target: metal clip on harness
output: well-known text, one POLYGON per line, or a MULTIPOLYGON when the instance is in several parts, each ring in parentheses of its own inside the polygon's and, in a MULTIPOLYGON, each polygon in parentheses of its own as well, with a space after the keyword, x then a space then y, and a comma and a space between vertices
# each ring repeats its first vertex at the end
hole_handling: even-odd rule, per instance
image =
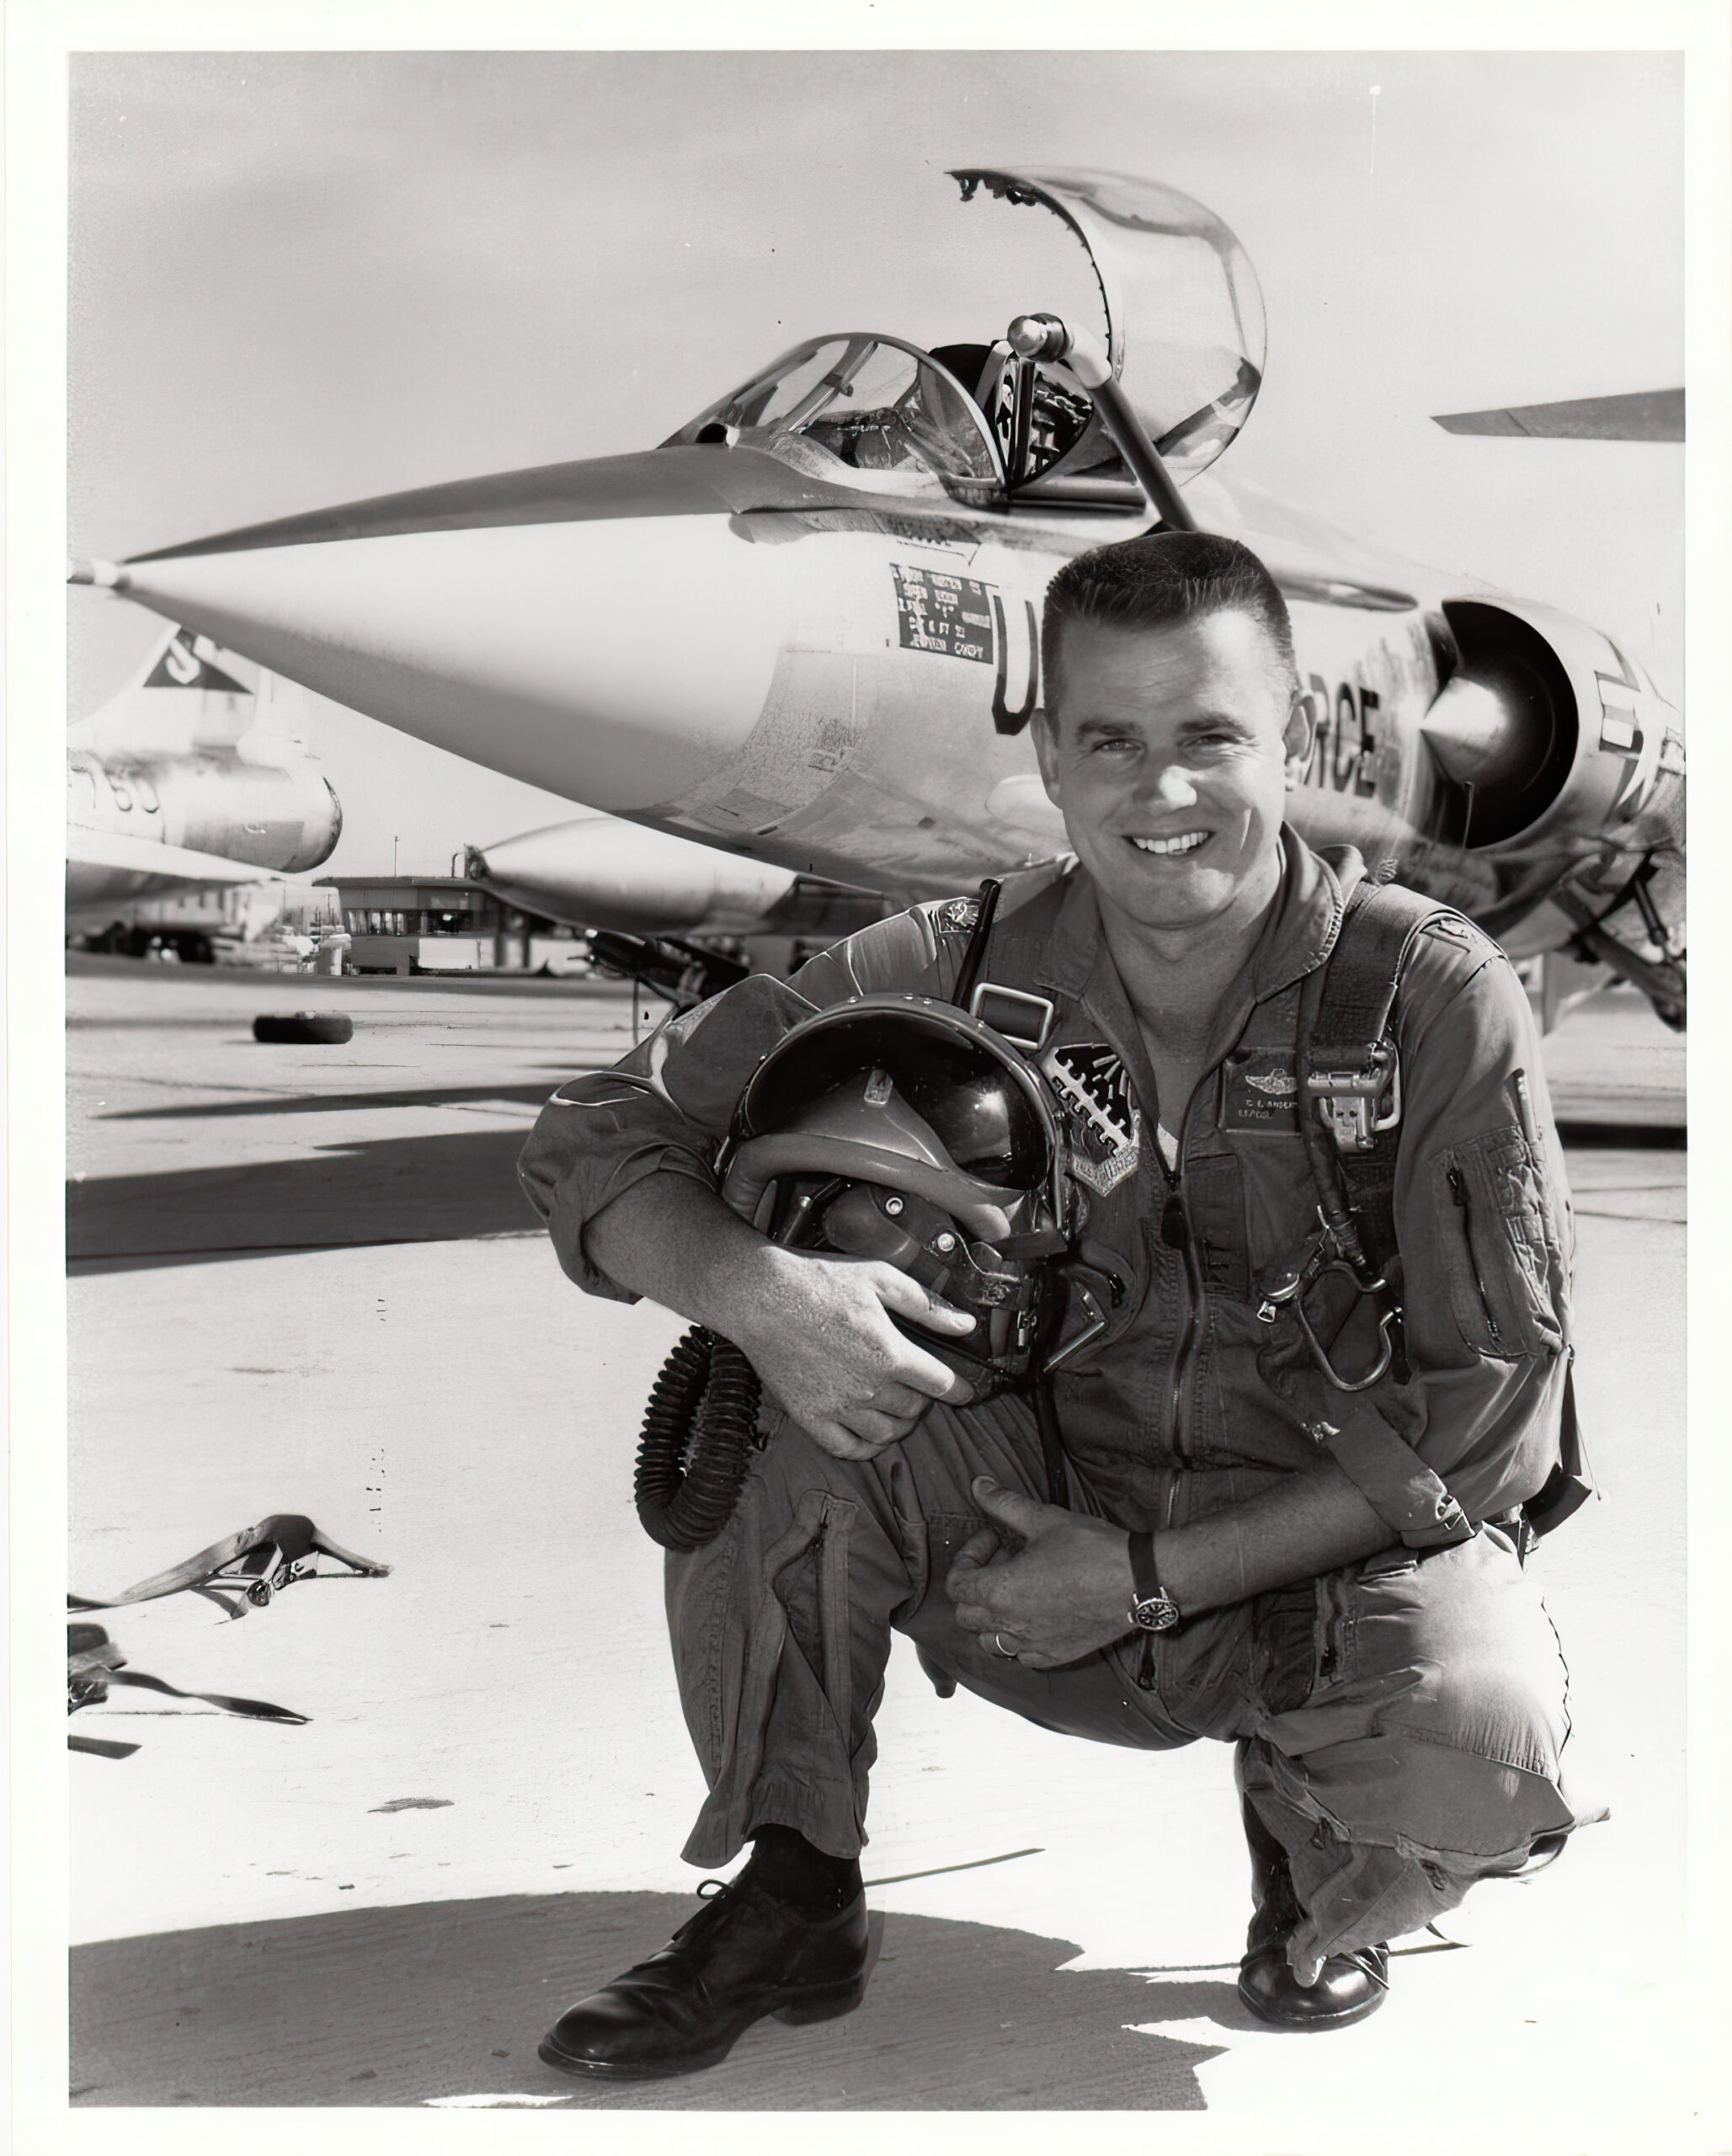
POLYGON ((1371 1044, 1365 1064, 1357 1070, 1308 1070, 1304 1084, 1308 1100, 1315 1103, 1337 1146, 1344 1151, 1370 1151, 1378 1134, 1399 1124, 1402 1107, 1399 1065, 1393 1043, 1386 1039, 1371 1044))
POLYGON ((1356 1059, 1356 1067, 1314 1067, 1313 1048, 1327 972, 1321 968, 1308 976, 1302 990, 1296 1047, 1301 1133, 1318 1196, 1321 1232, 1261 1301, 1259 1319, 1272 1324, 1280 1307, 1291 1302, 1298 1326, 1317 1368, 1332 1389, 1348 1394, 1368 1391, 1387 1375, 1396 1358, 1401 1311, 1391 1292, 1387 1271, 1374 1277, 1342 1184, 1338 1155, 1372 1150, 1379 1134, 1399 1125, 1401 1112, 1399 1064, 1390 1028, 1398 964, 1376 1037, 1356 1059), (1356 1380, 1337 1372, 1308 1321, 1303 1298, 1312 1285, 1328 1273, 1344 1272, 1361 1294, 1378 1300, 1380 1350, 1372 1370, 1356 1380))
POLYGON ((1340 1251, 1335 1233, 1319 1209, 1320 1231, 1308 1241, 1303 1257, 1287 1266, 1264 1291, 1257 1314, 1260 1322, 1272 1326, 1282 1308, 1290 1306, 1304 1342, 1324 1379, 1333 1389, 1349 1395, 1369 1390, 1388 1373, 1396 1351, 1393 1333, 1401 1317, 1400 1307, 1389 1299, 1389 1284, 1386 1274, 1367 1280, 1362 1261, 1356 1265, 1340 1251), (1333 1272, 1346 1275, 1360 1294, 1383 1299, 1378 1320, 1381 1346, 1374 1366, 1362 1377, 1350 1380, 1335 1369, 1327 1350, 1310 1324, 1304 1298, 1314 1283, 1333 1272))

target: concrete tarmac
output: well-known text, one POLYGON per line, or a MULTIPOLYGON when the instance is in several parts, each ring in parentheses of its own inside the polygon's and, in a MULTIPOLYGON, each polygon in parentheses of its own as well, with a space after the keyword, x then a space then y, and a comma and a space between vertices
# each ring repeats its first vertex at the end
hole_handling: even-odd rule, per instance
POLYGON ((563 1280, 511 1171, 536 1106, 563 1076, 613 1060, 633 1037, 630 992, 603 985, 276 980, 87 960, 70 976, 71 1584, 110 1594, 271 1512, 301 1513, 391 1576, 300 1583, 238 1622, 186 1594, 100 1617, 133 1664, 184 1689, 269 1700, 310 1717, 301 1726, 240 1720, 195 1700, 120 1689, 73 1720, 73 1733, 138 1746, 128 1757, 73 1756, 73 2105, 800 2111, 1084 2109, 1206 2112, 1243 2148, 1333 2148, 1372 2132, 1428 2148, 1490 2121, 1544 2119, 1528 2148, 1669 2147, 1690 2100, 1676 2068, 1683 1878, 1684 1153, 1647 1139, 1682 1122, 1682 1046, 1622 993, 1573 1011, 1547 1045, 1561 1118, 1600 1141, 1575 1148, 1580 1406, 1602 1497, 1536 1558, 1574 1673, 1573 1782, 1612 1812, 1530 1884, 1485 1887, 1434 1935, 1400 1942, 1387 2007, 1361 2026, 1307 2042, 1252 2024, 1232 1990, 1249 1901, 1227 1750, 1143 1755, 1057 1738, 963 1696, 939 1701, 901 1641, 892 1662, 866 1867, 882 1942, 865 2005, 813 2030, 759 2024, 721 2069, 684 2081, 592 2089, 541 2067, 534 2046, 565 2004, 658 1945, 695 1905, 679 1851, 702 1791, 672 1686, 655 1552, 630 1509, 632 1460, 643 1397, 677 1321, 582 1297, 563 1280), (260 1047, 249 1033, 258 1010, 343 1009, 356 1030, 343 1047, 260 1047))

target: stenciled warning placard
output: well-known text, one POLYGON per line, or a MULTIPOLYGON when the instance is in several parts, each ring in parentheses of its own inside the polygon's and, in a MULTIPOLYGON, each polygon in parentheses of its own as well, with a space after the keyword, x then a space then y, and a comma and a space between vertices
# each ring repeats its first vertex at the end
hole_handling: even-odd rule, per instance
POLYGON ((978 580, 893 563, 902 648, 951 655, 990 664, 994 657, 994 632, 987 585, 978 580))

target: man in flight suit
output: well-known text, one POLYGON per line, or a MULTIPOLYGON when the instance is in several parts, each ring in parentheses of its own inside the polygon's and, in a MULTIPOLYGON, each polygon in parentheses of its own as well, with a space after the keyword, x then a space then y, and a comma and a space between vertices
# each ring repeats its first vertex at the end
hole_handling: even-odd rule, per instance
MULTIPOLYGON (((647 2078, 713 2064, 759 2015, 808 2020, 848 2010, 864 1992, 867 1936, 860 1868, 873 1726, 893 1628, 914 1637, 930 1670, 1056 1731, 1159 1751, 1206 1736, 1235 1743, 1256 1901, 1239 1990, 1276 2026, 1328 2028, 1372 2011, 1387 1988, 1386 1943, 1456 1904, 1478 1878, 1521 1871, 1584 1821, 1563 1790, 1566 1672, 1536 1586, 1522 1572, 1521 1513, 1557 1471, 1568 1405, 1568 1200, 1527 998, 1496 946, 1452 916, 1416 932, 1402 967, 1396 1019, 1402 1104, 1392 1219, 1405 1279, 1404 1358, 1372 1390, 1329 1390, 1268 1285, 1318 1227, 1318 1193, 1294 1102, 1295 1011, 1336 942, 1363 864, 1350 848, 1319 857, 1282 820, 1313 747, 1284 601, 1255 556, 1228 539, 1163 533, 1083 555, 1053 579, 1043 628, 1047 704, 1034 723, 1043 782, 1063 814, 1077 864, 1007 887, 984 974, 1051 1006, 1038 1064, 1065 1118, 1069 1168, 1088 1194, 1079 1262, 1106 1321, 1053 1376, 1068 1501, 1051 1504, 1035 1413, 1021 1393, 983 1399, 890 1320, 960 1337, 971 1321, 889 1264, 779 1248, 722 1203, 712 1163, 737 1100, 760 1058, 813 1011, 881 990, 951 996, 978 910, 973 900, 930 905, 859 933, 783 982, 758 976, 668 1024, 613 1071, 562 1087, 532 1133, 520 1171, 569 1276, 594 1294, 653 1297, 740 1346, 781 1418, 722 1533, 668 1564, 668 1607, 684 1709, 711 1790, 684 1854, 719 1867, 751 1843, 751 1860, 660 1952, 568 2012, 541 2047, 546 2061, 573 2073, 647 2078)), ((1354 1377, 1374 1366, 1379 1309, 1350 1289, 1327 1350, 1354 1377)))

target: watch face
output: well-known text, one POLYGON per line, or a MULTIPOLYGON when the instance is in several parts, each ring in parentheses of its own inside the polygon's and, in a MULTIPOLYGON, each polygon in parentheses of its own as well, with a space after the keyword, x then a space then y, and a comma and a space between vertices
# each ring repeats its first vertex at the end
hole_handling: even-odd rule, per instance
POLYGON ((1170 1597, 1161 1594, 1143 1599, 1135 1604, 1131 1613, 1132 1623, 1137 1628, 1148 1631, 1161 1631, 1173 1627, 1179 1622, 1180 1614, 1177 1606, 1170 1597))

